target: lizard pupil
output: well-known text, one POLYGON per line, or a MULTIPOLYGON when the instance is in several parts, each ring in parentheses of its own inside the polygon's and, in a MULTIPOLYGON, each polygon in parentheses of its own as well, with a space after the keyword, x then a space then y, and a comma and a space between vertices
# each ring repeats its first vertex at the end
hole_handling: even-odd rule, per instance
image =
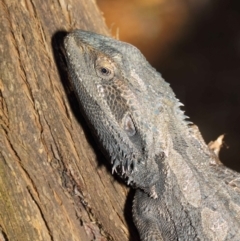
POLYGON ((109 75, 110 73, 110 71, 106 68, 102 67, 101 69, 101 73, 105 75, 109 75))

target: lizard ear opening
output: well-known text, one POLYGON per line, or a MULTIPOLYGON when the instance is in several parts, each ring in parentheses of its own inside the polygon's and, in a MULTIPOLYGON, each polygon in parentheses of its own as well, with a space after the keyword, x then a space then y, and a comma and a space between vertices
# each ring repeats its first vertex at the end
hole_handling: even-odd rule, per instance
POLYGON ((127 132, 128 136, 132 137, 133 136, 136 134, 136 129, 134 125, 133 121, 129 114, 128 114, 124 117, 123 122, 124 130, 127 132))

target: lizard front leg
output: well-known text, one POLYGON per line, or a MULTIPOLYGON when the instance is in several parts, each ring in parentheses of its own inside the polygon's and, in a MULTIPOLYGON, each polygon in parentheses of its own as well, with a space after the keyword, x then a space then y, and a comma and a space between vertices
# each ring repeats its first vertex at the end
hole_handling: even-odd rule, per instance
POLYGON ((166 207, 161 202, 159 198, 157 199, 149 198, 149 195, 143 191, 138 189, 136 192, 133 205, 133 212, 134 222, 138 230, 140 235, 141 241, 165 241, 178 240, 176 232, 174 228, 174 223, 173 223, 166 207))

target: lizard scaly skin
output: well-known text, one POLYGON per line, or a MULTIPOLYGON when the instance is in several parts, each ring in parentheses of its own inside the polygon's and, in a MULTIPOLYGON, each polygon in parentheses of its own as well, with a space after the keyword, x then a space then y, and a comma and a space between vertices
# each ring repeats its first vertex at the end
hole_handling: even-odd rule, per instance
POLYGON ((137 189, 134 200, 133 209, 133 217, 142 241, 197 240, 215 240, 222 241, 231 240, 240 241, 240 175, 218 163, 215 154, 207 147, 196 128, 188 122, 180 108, 181 104, 175 96, 168 83, 164 81, 160 74, 152 68, 137 48, 129 44, 104 36, 81 30, 76 30, 66 36, 64 43, 68 68, 74 88, 82 110, 91 128, 106 152, 108 157, 112 164, 112 170, 116 172, 132 186, 137 189))

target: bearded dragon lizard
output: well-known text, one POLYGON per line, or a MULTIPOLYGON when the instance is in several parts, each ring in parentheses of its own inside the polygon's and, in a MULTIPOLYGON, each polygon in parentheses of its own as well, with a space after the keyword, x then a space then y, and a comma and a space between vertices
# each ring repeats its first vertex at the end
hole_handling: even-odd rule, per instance
POLYGON ((203 140, 196 126, 191 124, 180 108, 182 104, 177 99, 169 85, 154 68, 153 69, 137 48, 129 44, 91 32, 80 30, 75 30, 67 35, 64 42, 67 64, 73 85, 82 111, 95 135, 103 147, 112 166, 112 171, 117 173, 132 186, 137 189, 133 203, 133 219, 143 241, 197 240, 240 241, 240 175, 220 164, 216 156, 208 147, 203 140))

